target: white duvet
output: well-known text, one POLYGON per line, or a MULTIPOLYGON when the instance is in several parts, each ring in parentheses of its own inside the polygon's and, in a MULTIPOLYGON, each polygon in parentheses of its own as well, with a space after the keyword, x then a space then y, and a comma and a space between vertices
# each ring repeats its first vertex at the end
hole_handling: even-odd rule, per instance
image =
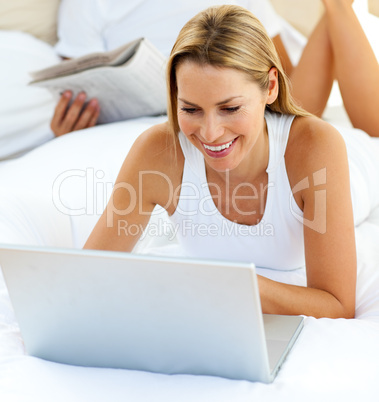
MULTIPOLYGON (((0 276, 0 401, 134 401, 138 402, 163 401, 220 402, 265 401, 379 401, 379 208, 356 229, 358 257, 358 274, 356 320, 306 318, 304 329, 273 384, 252 383, 219 378, 183 375, 165 375, 134 371, 75 367, 48 362, 26 355, 17 322, 14 316, 5 285, 0 276)), ((66 247, 81 247, 101 213, 122 162, 136 136, 152 124, 165 118, 143 118, 77 132, 46 143, 20 158, 0 163, 0 242, 66 247)), ((178 245, 164 236, 158 238, 148 236, 136 247, 136 252, 150 252, 164 254, 181 253, 178 245)), ((305 270, 299 270, 288 273, 260 269, 260 273, 277 280, 298 284, 305 284, 305 270)), ((19 114, 13 121, 21 126, 19 114)))

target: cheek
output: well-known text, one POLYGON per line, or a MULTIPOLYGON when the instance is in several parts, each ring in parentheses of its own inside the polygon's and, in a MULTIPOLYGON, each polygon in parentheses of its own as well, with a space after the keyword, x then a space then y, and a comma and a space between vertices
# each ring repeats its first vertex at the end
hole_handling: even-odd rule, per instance
POLYGON ((265 125, 265 117, 264 119, 265 111, 265 106, 263 107, 258 107, 252 110, 241 119, 239 119, 238 123, 239 127, 242 132, 255 133, 260 133, 263 129, 265 125))
POLYGON ((255 130, 255 119, 246 116, 233 118, 229 125, 230 128, 234 133, 242 135, 246 135, 250 133, 255 130))
POLYGON ((178 117, 178 122, 180 129, 183 133, 188 135, 196 131, 196 125, 193 118, 179 114, 178 117))

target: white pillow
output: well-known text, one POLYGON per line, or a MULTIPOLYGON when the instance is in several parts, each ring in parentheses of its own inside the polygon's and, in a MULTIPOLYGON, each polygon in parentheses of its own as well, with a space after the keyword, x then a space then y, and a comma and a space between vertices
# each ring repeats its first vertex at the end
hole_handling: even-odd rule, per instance
POLYGON ((53 47, 39 40, 28 34, 16 31, 0 31, 0 86, 2 90, 0 106, 0 160, 8 158, 26 151, 54 137, 49 127, 55 104, 49 92, 45 89, 32 87, 27 85, 30 80, 29 72, 47 67, 47 66, 61 62, 53 47))
MULTIPOLYGON (((81 248, 104 210, 120 168, 125 158, 137 136, 151 126, 165 120, 165 116, 135 119, 122 122, 98 126, 88 129, 77 131, 55 139, 16 159, 0 163, 0 242, 11 243, 36 244, 49 246, 81 248)), ((166 232, 156 237, 156 231, 148 231, 148 234, 137 248, 138 253, 173 243, 172 232, 166 232)), ((158 216, 154 216, 152 224, 166 226, 167 216, 165 211, 158 216)))

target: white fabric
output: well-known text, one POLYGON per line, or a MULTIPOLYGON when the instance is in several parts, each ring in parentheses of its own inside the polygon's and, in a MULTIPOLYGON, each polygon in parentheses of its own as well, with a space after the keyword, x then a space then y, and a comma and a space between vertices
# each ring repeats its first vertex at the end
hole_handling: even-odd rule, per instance
MULTIPOLYGON (((122 163, 136 137, 154 123, 161 121, 166 117, 140 119, 100 126, 63 136, 50 141, 17 159, 10 160, 0 164, 0 242, 10 243, 20 242, 26 244, 45 244, 58 247, 64 246, 81 248, 104 209, 122 163)), ((153 235, 147 232, 145 242, 150 242, 153 235)), ((160 219, 160 214, 155 214, 153 219, 160 219)), ((167 237, 172 235, 167 232, 167 237)))
MULTIPOLYGON (((263 400, 267 402, 328 401, 376 401, 379 393, 379 350, 378 346, 379 328, 379 250, 377 246, 379 235, 379 207, 356 230, 358 257, 358 272, 356 320, 338 320, 306 318, 304 329, 274 382, 270 385, 199 376, 165 375, 134 371, 75 367, 48 362, 25 355, 20 332, 3 282, 0 274, 0 400, 16 402, 102 401, 177 402, 219 402, 263 400)), ((143 130, 162 119, 148 118, 96 127, 54 140, 18 159, 0 164, 0 236, 1 242, 44 244, 54 246, 68 246, 81 247, 99 216, 93 194, 95 188, 100 194, 106 183, 113 184, 121 164, 134 139, 143 130), (88 215, 68 216, 63 207, 79 212, 85 207, 88 215), (1 222, 14 222, 13 227, 1 222)), ((286 272, 263 269, 258 272, 280 281, 302 285, 306 282, 305 270, 286 272)), ((159 241, 155 248, 162 254, 180 253, 180 249, 166 239, 160 238, 146 243, 140 250, 144 252, 154 251, 154 241, 159 241)), ((104 201, 98 201, 100 210, 104 201)))
POLYGON ((40 69, 59 62, 59 58, 52 47, 28 34, 16 31, 0 31, 0 86, 1 90, 0 109, 0 160, 26 151, 54 137, 49 125, 54 110, 55 104, 49 92, 40 88, 26 86, 30 79, 29 72, 40 69))
POLYGON ((345 140, 349 161, 351 190, 355 225, 362 223, 369 215, 374 208, 379 205, 379 138, 372 138, 362 130, 334 125, 339 131, 345 140))
MULTIPOLYGON (((356 320, 338 320, 306 318, 304 329, 274 382, 270 385, 198 376, 169 376, 135 371, 85 368, 55 364, 25 355, 20 331, 0 272, 0 400, 16 402, 67 402, 97 401, 170 402, 234 402, 261 401, 270 402, 337 401, 377 401, 379 393, 379 247, 379 207, 356 229, 358 260, 356 320)), ((108 195, 93 198, 94 188, 100 194, 114 182, 124 157, 137 135, 159 119, 149 118, 96 127, 56 139, 20 158, 0 163, 0 242, 36 244, 51 246, 81 247, 95 224, 108 195)), ((169 236, 155 236, 147 230, 147 236, 138 246, 139 252, 152 252, 162 254, 180 254, 181 250, 169 236)), ((305 270, 286 272, 261 269, 259 273, 280 281, 302 285, 306 283, 305 270)), ((33 114, 24 114, 29 108, 20 106, 7 126, 33 127, 33 114)), ((26 38, 24 42, 15 41, 16 48, 25 51, 25 63, 29 63, 26 55, 33 50, 26 38)), ((12 80, 12 71, 4 52, 0 69, 7 68, 8 79, 12 80)), ((16 33, 1 41, 2 49, 11 49, 16 33)), ((0 125, 5 117, 4 109, 9 92, 2 93, 0 125)), ((14 96, 14 106, 21 100, 14 96)), ((163 220, 168 218, 164 215, 156 216, 163 220)))
MULTIPOLYGON (((179 138, 185 160, 182 184, 178 204, 175 213, 171 216, 179 242, 188 256, 200 258, 211 258, 215 259, 249 261, 254 262, 256 266, 282 270, 290 270, 302 268, 305 264, 302 216, 304 216, 293 197, 287 174, 284 156, 291 126, 294 116, 282 115, 266 112, 265 117, 267 124, 269 143, 269 160, 266 172, 268 173, 267 198, 262 219, 257 225, 250 226, 238 224, 227 219, 219 212, 212 198, 207 181, 204 158, 201 152, 181 133, 179 138)), ((251 189, 252 197, 255 193, 255 189, 251 189)))
POLYGON ((272 38, 280 33, 282 20, 275 11, 268 0, 235 0, 224 2, 217 0, 193 0, 186 2, 174 0, 165 0, 161 1, 149 0, 62 0, 59 13, 58 24, 58 42, 55 48, 60 55, 68 57, 77 57, 88 53, 113 49, 139 37, 147 37, 164 55, 168 56, 180 30, 190 18, 207 7, 221 3, 230 4, 238 4, 252 11, 261 21, 272 38))

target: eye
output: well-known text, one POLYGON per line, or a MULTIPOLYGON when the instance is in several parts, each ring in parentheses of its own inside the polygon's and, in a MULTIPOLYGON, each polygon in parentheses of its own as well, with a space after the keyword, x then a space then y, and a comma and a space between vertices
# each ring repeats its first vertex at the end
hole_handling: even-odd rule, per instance
POLYGON ((182 107, 181 110, 182 111, 189 114, 194 114, 197 110, 196 108, 190 107, 182 107))
POLYGON ((237 112, 240 108, 240 106, 236 106, 234 107, 226 107, 222 108, 222 110, 228 113, 233 113, 237 112))

